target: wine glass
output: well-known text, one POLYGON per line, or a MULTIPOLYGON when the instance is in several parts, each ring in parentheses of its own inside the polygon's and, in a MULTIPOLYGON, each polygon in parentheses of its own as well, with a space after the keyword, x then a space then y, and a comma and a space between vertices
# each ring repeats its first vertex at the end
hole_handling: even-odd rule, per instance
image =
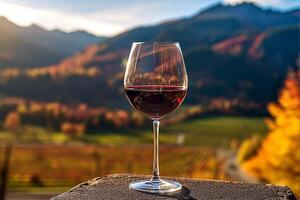
POLYGON ((137 110, 147 115, 153 122, 154 147, 153 160, 153 166, 152 177, 150 180, 146 180, 131 182, 129 186, 131 188, 140 191, 152 193, 166 193, 178 191, 182 187, 180 183, 173 181, 160 179, 159 172, 159 128, 160 120, 168 114, 175 110, 183 101, 186 95, 187 91, 188 80, 183 57, 179 43, 167 42, 135 42, 132 46, 126 68, 124 80, 124 88, 128 99, 133 107, 137 110))

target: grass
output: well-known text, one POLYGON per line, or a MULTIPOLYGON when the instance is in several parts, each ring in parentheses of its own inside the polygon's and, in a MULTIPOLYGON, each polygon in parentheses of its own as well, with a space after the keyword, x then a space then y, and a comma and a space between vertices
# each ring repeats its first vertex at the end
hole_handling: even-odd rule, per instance
POLYGON ((214 117, 194 119, 194 120, 183 122, 175 125, 162 128, 162 133, 169 134, 184 134, 186 138, 184 145, 203 146, 216 146, 223 145, 233 140, 241 141, 243 139, 253 134, 266 134, 267 128, 262 118, 236 117, 227 117, 214 117))
MULTIPOLYGON (((162 126, 161 129, 160 140, 161 144, 176 144, 176 142, 178 135, 183 135, 184 139, 183 145, 190 146, 200 146, 227 147, 232 140, 239 141, 253 134, 264 134, 267 132, 267 128, 264 122, 263 118, 222 116, 223 117, 215 117, 197 118, 172 125, 162 126)), ((102 145, 128 145, 151 144, 153 139, 152 136, 151 123, 149 119, 149 127, 142 129, 121 129, 118 131, 104 131, 100 133, 87 134, 80 138, 73 138, 58 132, 54 133, 48 133, 44 128, 32 126, 26 128, 18 133, 14 134, 6 131, 0 131, 0 141, 12 141, 25 142, 52 143, 61 144, 73 142, 80 142, 97 144, 102 145)))
POLYGON ((167 132, 176 130, 179 131, 190 133, 208 134, 237 137, 242 137, 246 135, 252 134, 254 132, 266 132, 266 127, 262 119, 263 118, 258 118, 236 117, 212 117, 210 118, 203 118, 197 119, 190 121, 185 122, 172 126, 167 127, 167 132))
POLYGON ((136 145, 145 143, 142 138, 136 136, 131 134, 126 134, 110 133, 106 133, 104 134, 100 134, 88 135, 83 138, 84 141, 88 143, 95 143, 105 145, 125 145, 123 144, 132 145, 136 145))
MULTIPOLYGON (((176 144, 176 142, 178 135, 184 135, 185 139, 184 140, 183 145, 188 146, 203 146, 224 147, 224 148, 228 147, 229 143, 234 140, 238 142, 253 134, 267 134, 267 128, 264 122, 263 118, 243 117, 232 117, 224 116, 222 117, 217 117, 199 118, 187 121, 172 125, 164 126, 161 127, 160 140, 160 144, 176 144)), ((133 130, 128 133, 110 133, 96 134, 91 136, 87 136, 89 142, 96 142, 99 144, 111 145, 134 144, 151 144, 153 139, 151 127, 141 130, 133 130)), ((148 124, 151 124, 150 120, 148 124)))
MULTIPOLYGON (((264 122, 263 118, 222 116, 223 117, 215 117, 199 118, 187 121, 172 125, 164 126, 161 127, 160 142, 164 144, 175 144, 178 135, 184 135, 184 140, 183 145, 190 146, 203 146, 222 147, 226 148, 232 140, 238 142, 249 136, 253 134, 261 134, 263 135, 267 133, 267 128, 264 122)), ((142 138, 146 141, 150 143, 152 142, 152 135, 151 130, 147 131, 141 132, 136 132, 137 135, 142 138)))

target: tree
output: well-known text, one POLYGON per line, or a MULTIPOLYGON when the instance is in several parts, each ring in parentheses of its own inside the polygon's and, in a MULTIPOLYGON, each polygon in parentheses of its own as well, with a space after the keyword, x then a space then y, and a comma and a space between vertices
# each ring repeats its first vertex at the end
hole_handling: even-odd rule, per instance
POLYGON ((8 130, 12 131, 16 131, 21 125, 21 118, 18 112, 11 112, 7 114, 4 121, 4 127, 8 130))
POLYGON ((289 72, 284 84, 284 86, 279 95, 278 103, 270 103, 268 109, 273 118, 267 121, 270 132, 264 140, 260 148, 258 149, 257 154, 242 164, 243 168, 252 175, 263 181, 281 185, 289 185, 295 193, 299 195, 300 193, 300 72, 289 72))
POLYGON ((64 122, 61 126, 61 130, 64 134, 72 136, 80 136, 84 135, 84 134, 86 131, 86 125, 82 123, 78 123, 64 122))

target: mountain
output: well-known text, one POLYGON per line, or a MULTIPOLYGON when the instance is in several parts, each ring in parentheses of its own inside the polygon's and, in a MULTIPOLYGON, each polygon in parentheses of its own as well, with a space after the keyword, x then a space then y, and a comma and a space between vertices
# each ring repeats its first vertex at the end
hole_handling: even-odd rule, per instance
POLYGON ((103 41, 106 38, 102 37, 98 37, 83 31, 79 31, 68 33, 57 30, 48 31, 36 25, 32 25, 28 27, 21 27, 14 24, 4 17, 0 17, 0 68, 11 66, 18 67, 28 67, 49 65, 57 62, 82 50, 89 45, 103 41))
MULTIPOLYGON (((92 47, 82 52, 81 54, 67 59, 68 61, 75 60, 79 57, 85 57, 86 54, 94 54, 91 58, 84 63, 80 63, 79 65, 85 67, 89 67, 90 63, 97 64, 97 59, 100 66, 104 60, 98 58, 99 56, 110 55, 112 61, 116 61, 114 57, 120 57, 119 61, 126 57, 133 41, 179 41, 183 49, 184 53, 188 53, 190 49, 199 48, 208 48, 212 45, 232 37, 240 35, 254 36, 273 28, 285 26, 297 26, 299 18, 293 14, 288 12, 284 13, 276 11, 262 9, 253 4, 247 3, 243 3, 235 6, 219 4, 188 18, 170 21, 160 24, 154 26, 140 27, 128 31, 107 40, 96 47, 92 47), (251 13, 251 19, 248 17, 251 13), (98 47, 98 51, 94 49, 98 47)), ((60 62, 64 63, 65 61, 60 62)))
POLYGON ((291 11, 283 12, 262 9, 254 4, 244 3, 233 6, 218 4, 187 18, 172 20, 155 25, 138 27, 108 39, 101 43, 92 45, 81 52, 58 63, 44 68, 35 68, 27 74, 34 74, 34 78, 29 79, 25 76, 18 77, 5 82, 0 87, 1 94, 50 101, 60 101, 70 103, 86 102, 92 105, 97 105, 115 107, 125 107, 129 104, 125 100, 122 88, 124 68, 132 42, 141 41, 176 41, 180 42, 184 55, 189 76, 189 90, 186 103, 193 104, 202 104, 208 106, 235 106, 239 112, 245 113, 245 109, 258 112, 262 112, 265 105, 277 97, 277 90, 281 85, 286 73, 289 68, 297 68, 300 49, 299 41, 300 29, 298 25, 299 18, 297 12, 291 11), (98 74, 95 76, 81 76, 84 74, 98 74))
POLYGON ((250 28, 257 29, 265 29, 269 27, 273 27, 285 25, 293 25, 299 23, 299 18, 292 13, 286 12, 281 12, 269 9, 267 10, 262 9, 252 3, 246 3, 242 3, 237 5, 238 6, 226 5, 218 4, 202 12, 195 16, 197 18, 234 18, 238 20, 245 25, 250 28))
POLYGON ((294 9, 288 12, 289 14, 299 17, 300 15, 300 8, 296 9, 294 9))

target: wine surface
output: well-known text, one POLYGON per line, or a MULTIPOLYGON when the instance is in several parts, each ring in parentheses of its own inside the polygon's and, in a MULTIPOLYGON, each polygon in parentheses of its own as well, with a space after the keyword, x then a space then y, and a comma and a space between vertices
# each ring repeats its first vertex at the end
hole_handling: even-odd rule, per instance
POLYGON ((124 89, 126 93, 128 98, 133 106, 135 108, 139 111, 144 113, 153 119, 160 119, 174 110, 181 104, 185 97, 187 92, 186 88, 180 86, 162 85, 141 85, 137 86, 131 86, 124 89))

